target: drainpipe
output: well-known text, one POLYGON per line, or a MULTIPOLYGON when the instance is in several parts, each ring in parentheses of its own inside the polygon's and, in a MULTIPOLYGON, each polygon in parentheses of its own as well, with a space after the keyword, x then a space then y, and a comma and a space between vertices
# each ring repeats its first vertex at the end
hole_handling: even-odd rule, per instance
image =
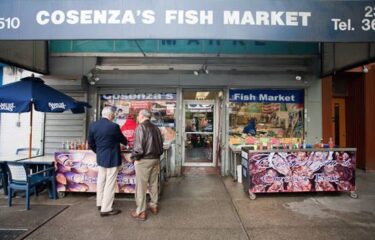
POLYGON ((1 63, 0 64, 0 86, 4 85, 3 84, 3 68, 5 65, 1 63))

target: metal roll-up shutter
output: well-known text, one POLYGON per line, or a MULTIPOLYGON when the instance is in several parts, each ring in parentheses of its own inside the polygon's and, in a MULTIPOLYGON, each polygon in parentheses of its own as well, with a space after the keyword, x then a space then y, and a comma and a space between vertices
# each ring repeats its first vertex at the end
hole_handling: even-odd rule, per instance
MULTIPOLYGON (((45 126, 45 141, 44 148, 45 154, 54 154, 54 152, 62 148, 62 143, 65 143, 73 141, 84 141, 86 138, 86 113, 80 114, 74 114, 70 111, 67 111, 63 113, 46 113, 45 126)), ((72 97, 77 100, 82 101, 87 101, 87 97, 86 93, 76 93, 78 92, 70 93, 66 92, 66 94, 72 97)))

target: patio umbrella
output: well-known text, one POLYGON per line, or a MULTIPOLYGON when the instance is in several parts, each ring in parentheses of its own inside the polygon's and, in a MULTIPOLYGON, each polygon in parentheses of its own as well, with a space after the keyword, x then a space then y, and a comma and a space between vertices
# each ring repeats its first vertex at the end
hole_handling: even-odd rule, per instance
POLYGON ((91 107, 88 103, 77 101, 63 93, 45 84, 43 80, 32 75, 31 77, 22 78, 20 81, 4 85, 0 87, 0 113, 17 113, 30 112, 30 124, 29 147, 29 157, 31 157, 32 139, 32 131, 33 109, 34 107, 36 111, 45 112, 63 112, 70 109, 74 113, 84 113, 86 107, 91 107))

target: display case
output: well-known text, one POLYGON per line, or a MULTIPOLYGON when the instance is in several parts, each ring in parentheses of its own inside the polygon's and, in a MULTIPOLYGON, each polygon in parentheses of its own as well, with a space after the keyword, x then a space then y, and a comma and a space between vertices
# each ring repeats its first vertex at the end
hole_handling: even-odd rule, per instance
MULTIPOLYGON (((98 173, 98 166, 96 160, 96 154, 90 150, 70 150, 68 151, 59 151, 55 153, 55 161, 57 169, 56 174, 57 190, 60 198, 64 196, 66 192, 96 192, 97 186, 96 182, 98 173)), ((134 164, 130 160, 130 153, 126 152, 122 152, 122 157, 123 159, 121 167, 117 177, 116 193, 135 193, 136 176, 134 164)), ((166 178, 166 152, 160 157, 159 185, 159 194, 162 189, 162 184, 166 178)), ((168 151, 169 147, 165 149, 168 151)))
POLYGON ((255 150, 249 147, 243 147, 241 153, 242 174, 244 190, 249 193, 250 199, 255 199, 255 193, 262 193, 291 192, 324 192, 345 191, 351 193, 351 197, 356 198, 355 172, 356 160, 356 149, 352 148, 322 149, 272 150, 255 150))
POLYGON ((229 116, 229 128, 230 144, 235 145, 254 144, 258 141, 266 145, 271 141, 272 144, 287 143, 285 144, 294 143, 292 144, 301 143, 304 136, 304 114, 303 91, 299 90, 241 90, 235 89, 230 91, 229 116))

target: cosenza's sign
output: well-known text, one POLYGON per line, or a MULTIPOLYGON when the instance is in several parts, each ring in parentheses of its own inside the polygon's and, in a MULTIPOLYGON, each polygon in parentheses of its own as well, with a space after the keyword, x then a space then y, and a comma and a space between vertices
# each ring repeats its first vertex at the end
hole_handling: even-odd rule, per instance
POLYGON ((369 42, 375 40, 375 6, 374 1, 337 1, 315 0, 308 1, 290 0, 242 0, 220 1, 215 0, 193 1, 156 0, 152 1, 126 0, 67 0, 63 1, 27 0, 0 1, 0 39, 4 40, 57 39, 211 39, 296 41, 319 42, 327 41, 336 42, 369 42))
POLYGON ((141 93, 137 94, 107 94, 101 95, 102 100, 175 100, 176 98, 176 94, 174 93, 141 93))
MULTIPOLYGON (((123 11, 119 10, 70 10, 65 12, 61 10, 56 10, 51 12, 43 10, 36 13, 36 20, 39 25, 53 24, 54 25, 69 24, 73 25, 80 24, 134 24, 138 22, 145 24, 154 24, 156 20, 155 15, 157 14, 152 10, 137 11, 127 10, 123 11), (141 16, 138 21, 137 16, 141 16)), ((223 11, 223 25, 247 25, 270 26, 308 26, 311 12, 279 11, 243 11, 223 11)), ((174 23, 191 25, 198 24, 205 24, 209 25, 214 23, 214 11, 180 10, 165 10, 165 24, 174 24, 174 23)))

